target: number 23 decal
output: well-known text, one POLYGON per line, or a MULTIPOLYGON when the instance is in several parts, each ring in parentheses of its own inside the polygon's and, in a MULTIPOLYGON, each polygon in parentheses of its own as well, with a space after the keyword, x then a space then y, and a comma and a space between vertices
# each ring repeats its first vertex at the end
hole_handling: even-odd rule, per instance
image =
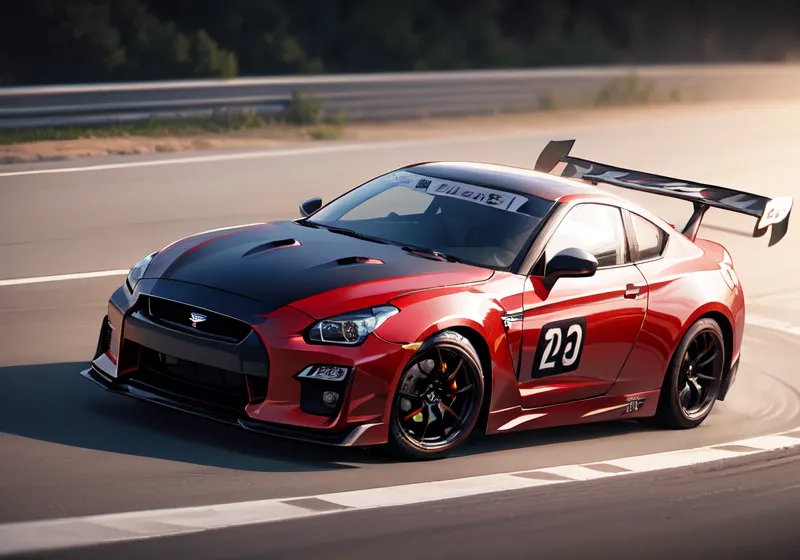
POLYGON ((538 378, 561 374, 576 370, 579 366, 584 342, 586 327, 586 317, 578 317, 546 324, 542 327, 533 365, 532 378, 538 378))

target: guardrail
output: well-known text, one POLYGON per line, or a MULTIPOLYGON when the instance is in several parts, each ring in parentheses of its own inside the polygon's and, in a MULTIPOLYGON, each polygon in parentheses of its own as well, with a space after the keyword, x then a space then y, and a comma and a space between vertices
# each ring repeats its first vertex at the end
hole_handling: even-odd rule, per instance
POLYGON ((748 64, 719 66, 648 66, 380 74, 304 76, 240 79, 0 88, 0 129, 7 129, 75 125, 107 125, 157 118, 171 119, 221 116, 246 110, 269 116, 280 115, 287 107, 294 91, 306 92, 319 99, 327 113, 344 113, 349 120, 369 120, 531 110, 617 102, 663 100, 727 100, 761 98, 800 98, 800 65, 780 64, 748 64))

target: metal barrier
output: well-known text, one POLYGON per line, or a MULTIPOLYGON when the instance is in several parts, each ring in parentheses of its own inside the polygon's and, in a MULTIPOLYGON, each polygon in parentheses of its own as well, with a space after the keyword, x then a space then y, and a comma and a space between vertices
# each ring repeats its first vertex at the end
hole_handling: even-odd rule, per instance
POLYGON ((344 75, 302 76, 240 79, 0 88, 0 129, 79 125, 107 125, 152 119, 223 117, 243 111, 255 111, 266 117, 280 115, 288 107, 293 91, 305 92, 319 99, 327 114, 344 113, 349 120, 369 120, 533 110, 563 107, 663 100, 675 101, 800 98, 800 65, 782 64, 745 64, 747 65, 619 67, 344 75))

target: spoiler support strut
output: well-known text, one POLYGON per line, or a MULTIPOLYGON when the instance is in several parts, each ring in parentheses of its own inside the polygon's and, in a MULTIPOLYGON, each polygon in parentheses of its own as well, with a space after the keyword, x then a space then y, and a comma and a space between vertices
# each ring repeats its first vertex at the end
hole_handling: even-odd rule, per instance
POLYGON ((703 218, 710 206, 695 201, 693 204, 694 209, 692 214, 681 232, 684 235, 694 242, 698 233, 703 218))

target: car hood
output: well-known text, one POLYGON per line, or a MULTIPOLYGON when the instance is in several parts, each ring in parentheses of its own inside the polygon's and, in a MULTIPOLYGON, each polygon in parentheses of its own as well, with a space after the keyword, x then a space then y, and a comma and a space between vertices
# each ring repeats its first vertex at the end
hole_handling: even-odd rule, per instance
POLYGON ((207 286, 256 300, 272 309, 291 304, 314 317, 333 310, 330 300, 324 305, 305 305, 303 300, 320 302, 314 296, 335 290, 337 297, 355 300, 361 297, 387 295, 386 299, 411 291, 483 281, 493 276, 491 270, 464 264, 445 262, 412 254, 395 245, 378 243, 331 232, 325 228, 304 226, 291 221, 250 225, 208 232, 177 241, 160 252, 152 261, 145 274, 145 278, 168 279, 207 286))

